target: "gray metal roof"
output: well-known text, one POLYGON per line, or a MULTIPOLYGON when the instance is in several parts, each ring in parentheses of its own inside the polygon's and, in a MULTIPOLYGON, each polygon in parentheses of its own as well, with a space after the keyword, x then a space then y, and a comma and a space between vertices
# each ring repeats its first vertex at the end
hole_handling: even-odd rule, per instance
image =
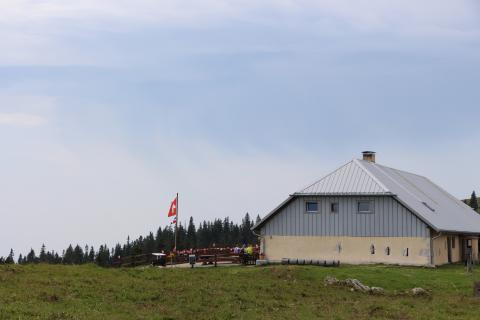
POLYGON ((353 160, 342 166, 330 174, 317 181, 313 184, 297 192, 296 194, 313 195, 320 195, 341 194, 346 195, 353 194, 357 195, 361 194, 376 195, 381 195, 390 194, 390 191, 373 175, 357 160, 353 160))
POLYGON ((395 195, 397 199, 435 229, 439 231, 451 232, 480 233, 480 215, 471 208, 425 177, 399 170, 390 168, 374 163, 368 162, 361 160, 355 160, 361 164, 390 190, 395 195))
POLYGON ((386 195, 394 197, 436 231, 468 233, 480 233, 480 215, 461 201, 457 199, 425 177, 403 171, 390 168, 371 162, 356 159, 349 162, 330 174, 307 187, 295 193, 252 228, 257 229, 262 225, 282 207, 288 203, 294 196, 333 195, 386 195))

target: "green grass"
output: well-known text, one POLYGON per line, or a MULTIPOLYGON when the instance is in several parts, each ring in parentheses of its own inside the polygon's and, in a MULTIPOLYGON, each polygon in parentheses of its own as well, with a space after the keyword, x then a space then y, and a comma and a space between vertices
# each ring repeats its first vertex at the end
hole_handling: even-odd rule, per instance
MULTIPOLYGON (((0 319, 232 319, 447 319, 480 319, 480 298, 473 298, 472 276, 466 274, 462 266, 448 266, 436 269, 386 266, 343 266, 339 268, 331 268, 300 266, 239 267, 183 269, 163 269, 155 268, 133 269, 103 269, 92 265, 74 266, 31 265, 27 266, 0 266, 0 319), (377 296, 350 291, 344 288, 324 287, 323 280, 328 275, 341 279, 356 278, 367 285, 384 287, 387 292, 384 296, 377 296), (424 297, 413 297, 402 293, 406 290, 418 286, 431 290, 431 295, 424 297)), ((480 272, 473 275, 479 278, 480 272)))

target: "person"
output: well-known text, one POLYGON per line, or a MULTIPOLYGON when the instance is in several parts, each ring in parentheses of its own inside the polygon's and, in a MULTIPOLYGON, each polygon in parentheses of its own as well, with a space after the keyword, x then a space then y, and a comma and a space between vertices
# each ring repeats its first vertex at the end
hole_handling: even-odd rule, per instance
POLYGON ((250 244, 245 250, 245 253, 251 256, 253 255, 253 248, 250 244))

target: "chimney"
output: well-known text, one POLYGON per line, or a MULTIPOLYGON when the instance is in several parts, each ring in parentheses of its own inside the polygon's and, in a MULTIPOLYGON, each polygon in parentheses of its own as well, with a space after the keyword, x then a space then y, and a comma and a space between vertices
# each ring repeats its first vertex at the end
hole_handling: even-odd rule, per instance
POLYGON ((370 162, 375 163, 375 155, 376 153, 372 151, 364 151, 362 152, 363 156, 363 160, 366 161, 370 162))

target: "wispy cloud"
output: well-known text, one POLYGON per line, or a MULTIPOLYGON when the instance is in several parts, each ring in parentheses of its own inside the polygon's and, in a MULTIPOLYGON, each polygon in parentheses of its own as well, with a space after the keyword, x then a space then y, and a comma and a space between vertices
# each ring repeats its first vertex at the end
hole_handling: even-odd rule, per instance
POLYGON ((21 126, 27 127, 31 127, 43 125, 47 122, 47 119, 41 116, 32 114, 16 113, 0 113, 0 125, 21 126))
MULTIPOLYGON (((271 0, 259 1, 207 0, 203 1, 183 0, 169 0, 157 1, 149 0, 127 1, 111 0, 59 1, 47 0, 43 1, 19 0, 14 3, 0 0, 0 23, 2 27, 0 31, 0 65, 68 65, 123 66, 127 64, 117 53, 127 51, 135 54, 138 45, 131 45, 131 37, 149 35, 162 45, 162 53, 173 49, 177 53, 196 52, 207 49, 224 48, 225 44, 211 44, 219 36, 201 32, 206 30, 213 31, 232 29, 240 34, 245 32, 245 40, 235 37, 235 47, 263 48, 272 41, 263 40, 260 33, 256 41, 250 38, 250 27, 261 28, 269 27, 264 32, 278 32, 284 39, 294 29, 297 35, 312 36, 329 36, 336 35, 375 36, 382 35, 415 38, 440 38, 444 40, 477 40, 480 33, 479 5, 476 1, 468 0, 451 1, 447 0, 400 1, 361 0, 357 1, 343 0, 271 0), (176 31, 180 34, 171 38, 182 40, 173 42, 161 32, 171 34, 176 31), (117 39, 124 39, 130 45, 126 48, 117 47, 121 41, 117 39), (193 36, 183 38, 185 30, 196 31, 193 36), (203 45, 194 42, 200 34, 203 45), (185 49, 190 43, 194 45, 185 49)), ((273 49, 285 49, 285 43, 281 43, 273 49)), ((296 40, 294 48, 301 50, 296 40)))

